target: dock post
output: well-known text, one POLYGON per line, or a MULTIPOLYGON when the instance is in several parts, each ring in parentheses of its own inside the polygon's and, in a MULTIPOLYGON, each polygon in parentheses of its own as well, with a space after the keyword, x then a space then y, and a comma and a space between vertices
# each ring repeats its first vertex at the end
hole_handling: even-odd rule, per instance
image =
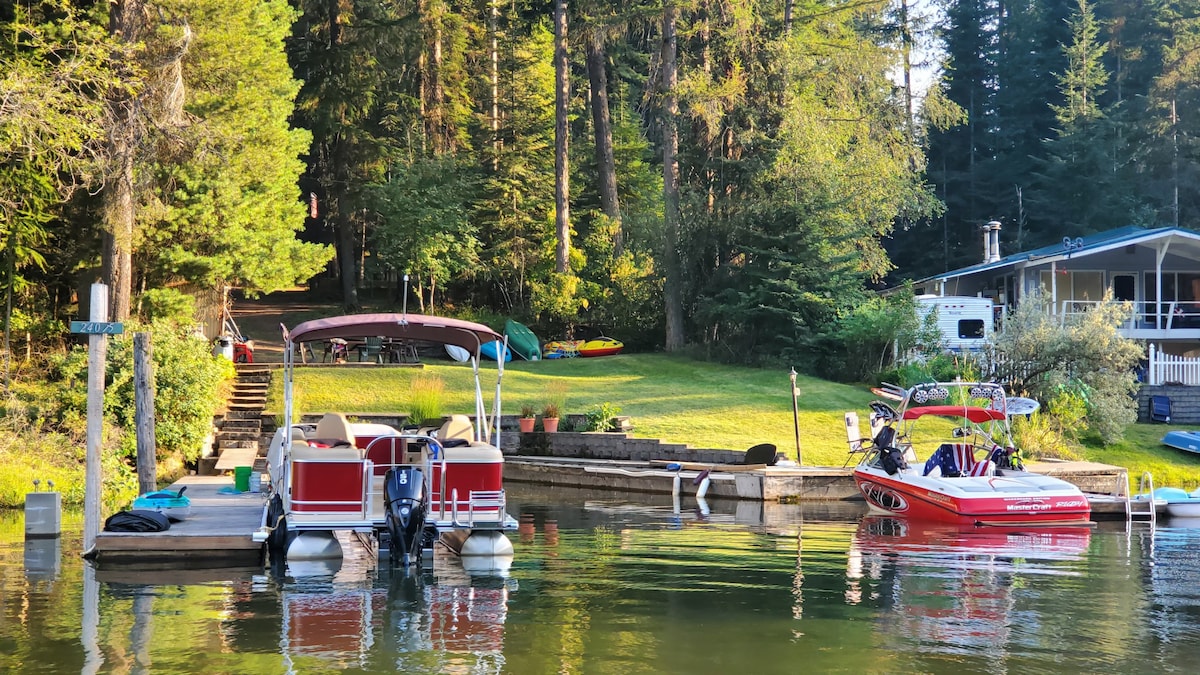
MULTIPOLYGON (((100 454, 102 446, 103 426, 103 403, 105 384, 105 370, 108 335, 92 333, 89 337, 86 451, 83 550, 85 555, 94 549, 96 537, 100 530, 100 510, 102 483, 100 454)), ((89 318, 91 322, 106 323, 108 319, 108 288, 106 284, 94 283, 91 287, 89 318)))

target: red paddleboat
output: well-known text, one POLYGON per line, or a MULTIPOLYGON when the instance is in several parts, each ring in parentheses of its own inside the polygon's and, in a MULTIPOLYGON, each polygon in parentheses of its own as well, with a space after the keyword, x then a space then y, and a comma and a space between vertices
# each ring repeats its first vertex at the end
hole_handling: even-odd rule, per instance
POLYGON ((1045 526, 1090 525, 1090 503, 1078 487, 1061 479, 1025 471, 1010 437, 1007 395, 999 384, 954 382, 915 385, 904 394, 898 412, 882 400, 872 403, 873 414, 883 423, 854 472, 855 482, 873 512, 915 519, 971 526, 1045 526), (916 461, 924 455, 923 465, 916 461))
POLYGON ((612 338, 604 337, 599 337, 585 342, 577 348, 578 354, 583 357, 595 357, 613 355, 618 354, 623 348, 623 343, 612 338))

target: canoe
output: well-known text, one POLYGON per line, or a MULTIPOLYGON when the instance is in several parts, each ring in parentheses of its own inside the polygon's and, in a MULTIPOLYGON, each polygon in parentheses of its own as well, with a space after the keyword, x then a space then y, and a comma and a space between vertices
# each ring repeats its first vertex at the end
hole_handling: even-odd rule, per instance
POLYGON ((578 352, 580 356, 587 357, 594 357, 614 355, 620 352, 623 348, 623 343, 615 339, 604 337, 599 337, 595 339, 586 341, 584 344, 578 347, 578 352))
POLYGON ((1166 434, 1161 441, 1164 445, 1189 452, 1196 453, 1200 453, 1200 431, 1171 431, 1166 434))
POLYGON ((508 337, 508 343, 511 350, 519 356, 527 360, 539 360, 541 356, 540 345, 537 336, 526 326, 510 319, 505 323, 505 333, 508 337))
MULTIPOLYGON (((502 347, 499 340, 485 343, 481 346, 480 353, 484 356, 493 360, 498 360, 497 356, 502 347)), ((509 363, 512 359, 512 348, 504 350, 504 361, 509 363)))

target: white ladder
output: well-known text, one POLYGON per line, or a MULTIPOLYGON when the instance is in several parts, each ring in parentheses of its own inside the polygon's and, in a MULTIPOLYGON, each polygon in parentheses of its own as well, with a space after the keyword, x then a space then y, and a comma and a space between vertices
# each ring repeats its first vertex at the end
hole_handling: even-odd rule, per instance
POLYGON ((1143 500, 1139 499, 1132 499, 1127 488, 1125 496, 1126 518, 1128 522, 1136 518, 1147 518, 1152 528, 1156 527, 1157 510, 1154 495, 1154 483, 1152 475, 1149 471, 1144 471, 1139 479, 1138 494, 1147 494, 1148 498, 1143 500), (1146 509, 1141 508, 1144 503, 1146 509))

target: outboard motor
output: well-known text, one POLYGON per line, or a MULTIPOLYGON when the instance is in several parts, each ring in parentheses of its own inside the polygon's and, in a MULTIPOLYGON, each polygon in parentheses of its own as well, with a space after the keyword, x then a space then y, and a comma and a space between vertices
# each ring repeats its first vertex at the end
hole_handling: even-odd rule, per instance
POLYGON ((384 493, 386 508, 386 518, 390 540, 390 553, 392 562, 406 567, 419 562, 425 537, 425 521, 427 510, 427 497, 424 487, 423 473, 420 468, 408 466, 391 469, 385 474, 384 493))

